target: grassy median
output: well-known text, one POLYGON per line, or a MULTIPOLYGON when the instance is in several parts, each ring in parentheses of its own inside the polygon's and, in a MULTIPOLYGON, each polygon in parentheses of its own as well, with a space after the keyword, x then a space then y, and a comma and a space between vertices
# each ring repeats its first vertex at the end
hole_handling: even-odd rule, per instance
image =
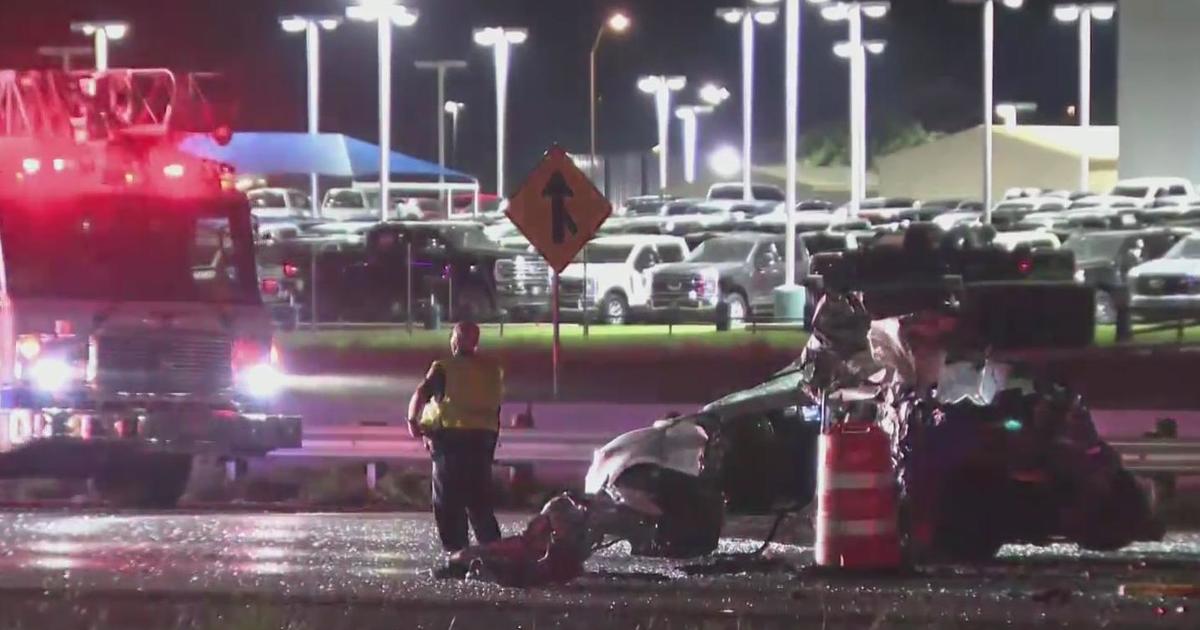
MULTIPOLYGON (((712 325, 682 325, 671 328, 661 325, 593 326, 585 337, 582 326, 564 323, 559 331, 563 348, 581 349, 613 349, 630 348, 670 350, 692 348, 718 349, 757 346, 800 351, 807 339, 807 334, 800 330, 762 329, 744 329, 717 333, 712 325)), ((447 345, 449 329, 430 331, 415 327, 409 332, 404 327, 392 328, 381 327, 314 331, 298 331, 282 335, 285 347, 295 349, 327 348, 333 350, 359 349, 368 351, 439 350, 447 345)), ((550 349, 553 327, 549 324, 527 325, 506 325, 502 331, 498 325, 484 325, 482 342, 488 349, 550 349)))

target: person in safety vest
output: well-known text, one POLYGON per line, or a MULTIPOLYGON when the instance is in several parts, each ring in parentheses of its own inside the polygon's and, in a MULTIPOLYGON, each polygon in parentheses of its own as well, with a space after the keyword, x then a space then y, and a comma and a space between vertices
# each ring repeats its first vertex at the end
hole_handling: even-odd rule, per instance
POLYGON ((500 408, 503 398, 503 371, 496 361, 476 354, 481 331, 474 323, 458 323, 451 334, 451 358, 434 361, 423 381, 411 398, 408 409, 408 427, 412 436, 423 440, 432 457, 432 496, 434 515, 443 548, 450 554, 464 549, 469 545, 468 520, 479 544, 497 541, 501 536, 492 501, 492 470, 499 429, 500 408))

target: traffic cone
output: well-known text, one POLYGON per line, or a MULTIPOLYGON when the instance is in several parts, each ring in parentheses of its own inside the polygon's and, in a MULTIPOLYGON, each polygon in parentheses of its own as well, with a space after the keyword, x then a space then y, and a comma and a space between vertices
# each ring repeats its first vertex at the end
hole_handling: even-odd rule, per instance
POLYGON ((897 516, 897 491, 888 435, 873 422, 852 421, 835 425, 819 439, 815 557, 818 566, 854 570, 883 570, 900 568, 903 564, 897 516))

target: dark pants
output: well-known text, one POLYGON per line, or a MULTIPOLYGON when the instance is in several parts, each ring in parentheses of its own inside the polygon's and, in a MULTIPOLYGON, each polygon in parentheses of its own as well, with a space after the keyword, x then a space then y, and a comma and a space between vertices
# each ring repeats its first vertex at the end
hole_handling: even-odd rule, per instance
POLYGON ((432 495, 434 514, 443 548, 451 553, 468 547, 468 521, 478 543, 482 544, 498 540, 501 534, 494 511, 492 497, 492 468, 498 434, 490 431, 466 430, 443 430, 432 436, 432 495))

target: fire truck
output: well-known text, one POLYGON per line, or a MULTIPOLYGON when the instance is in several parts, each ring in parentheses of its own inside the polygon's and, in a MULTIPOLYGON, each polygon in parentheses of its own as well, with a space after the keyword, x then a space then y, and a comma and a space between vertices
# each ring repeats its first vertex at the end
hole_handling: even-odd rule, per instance
POLYGON ((259 296, 250 205, 233 184, 231 167, 187 155, 177 147, 187 133, 211 133, 220 143, 229 141, 232 110, 215 75, 182 75, 167 70, 139 69, 83 72, 0 71, 0 478, 87 478, 102 498, 125 505, 160 507, 173 505, 183 494, 197 453, 238 459, 300 444, 300 419, 270 413, 282 381, 270 318, 259 296))

